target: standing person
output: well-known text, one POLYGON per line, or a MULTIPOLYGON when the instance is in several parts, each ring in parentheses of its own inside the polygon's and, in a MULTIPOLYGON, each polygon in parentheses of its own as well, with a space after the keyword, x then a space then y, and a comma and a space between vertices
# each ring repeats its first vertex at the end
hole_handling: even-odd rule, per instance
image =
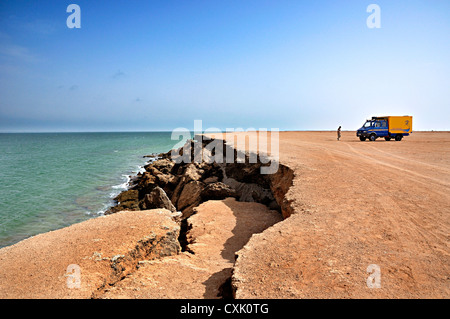
POLYGON ((339 126, 337 132, 337 140, 339 141, 341 137, 341 126, 339 126))

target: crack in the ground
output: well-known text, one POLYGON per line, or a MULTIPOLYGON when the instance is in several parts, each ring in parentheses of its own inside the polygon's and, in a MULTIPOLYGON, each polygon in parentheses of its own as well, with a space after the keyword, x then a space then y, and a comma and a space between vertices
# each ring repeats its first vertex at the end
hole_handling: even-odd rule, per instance
MULTIPOLYGON (((180 228, 176 238, 180 251, 196 254, 189 246, 188 234, 192 227, 188 221, 191 216, 195 215, 197 207, 203 202, 213 199, 222 199, 231 196, 242 202, 257 202, 265 205, 271 209, 279 211, 285 218, 289 217, 293 211, 291 204, 285 197, 293 181, 294 173, 289 167, 278 163, 278 169, 274 174, 264 175, 260 173, 261 167, 270 165, 262 163, 258 154, 238 151, 230 146, 223 140, 218 141, 223 144, 224 157, 232 149, 235 160, 231 163, 208 163, 204 162, 176 164, 165 159, 170 157, 171 152, 162 155, 162 161, 157 160, 147 166, 145 174, 137 176, 134 180, 135 185, 130 189, 137 193, 124 192, 124 199, 132 198, 127 202, 117 204, 116 209, 139 209, 139 207, 147 208, 153 203, 149 203, 146 194, 156 187, 162 187, 162 193, 167 194, 171 199, 161 199, 162 203, 170 202, 175 208, 182 209, 182 217, 179 221, 180 228), (188 196, 183 196, 187 185, 195 186, 188 196), (205 195, 205 189, 212 184, 217 187, 205 195), (244 160, 241 164, 236 162, 237 158, 243 154, 244 160), (256 163, 250 163, 250 158, 257 158, 256 163)), ((126 256, 120 258, 110 265, 113 269, 112 273, 92 297, 98 297, 106 290, 138 269, 138 262, 147 259, 154 249, 153 240, 143 243, 138 243, 135 249, 126 256)), ((225 298, 233 298, 232 274, 220 285, 218 297, 225 298)), ((193 147, 189 149, 193 159, 198 148, 193 147)), ((208 144, 203 141, 201 151, 206 149, 208 144)), ((192 146, 193 141, 188 141, 186 145, 192 146)), ((179 154, 183 154, 184 147, 179 150, 179 154)), ((169 254, 160 254, 157 259, 169 254)), ((217 139, 211 139, 210 142, 217 142, 217 139)), ((115 212, 114 207, 110 212, 115 212)))

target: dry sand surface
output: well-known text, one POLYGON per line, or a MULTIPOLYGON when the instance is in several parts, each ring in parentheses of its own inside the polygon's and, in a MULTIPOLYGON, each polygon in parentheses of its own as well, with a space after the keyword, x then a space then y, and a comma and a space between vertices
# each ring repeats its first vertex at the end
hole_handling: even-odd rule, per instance
POLYGON ((0 250, 0 298, 217 298, 221 296, 223 285, 231 275, 236 298, 450 298, 449 220, 450 202, 450 133, 415 132, 401 142, 378 140, 374 142, 360 142, 353 132, 343 132, 341 141, 336 141, 336 132, 280 132, 280 162, 294 172, 293 184, 286 195, 291 215, 283 220, 279 214, 260 204, 238 202, 231 198, 203 203, 197 209, 197 214, 189 218, 188 247, 192 252, 179 252, 177 237, 180 228, 169 211, 161 210, 119 213, 91 220, 56 231, 34 237, 0 250), (68 264, 79 264, 82 272, 81 289, 68 289, 66 271, 68 264), (379 268, 380 288, 368 288, 368 266, 374 264, 379 268))
POLYGON ((0 249, 0 298, 91 298, 102 292, 100 288, 104 285, 114 284, 134 269, 139 259, 150 259, 161 256, 176 254, 179 250, 177 238, 179 231, 179 227, 169 211, 161 209, 147 211, 131 212, 120 212, 110 216, 100 217, 57 230, 32 237, 11 246, 0 249), (80 287, 76 287, 77 278, 79 278, 80 287), (70 265, 77 265, 77 269, 70 265))
POLYGON ((239 252, 233 280, 237 288, 236 297, 242 298, 450 298, 449 224, 450 220, 450 133, 429 132, 416 132, 399 142, 379 140, 372 142, 360 142, 353 132, 344 132, 341 141, 336 141, 336 132, 280 132, 280 161, 294 170, 295 174, 294 182, 287 195, 295 214, 255 237, 239 252), (379 265, 381 289, 367 287, 368 272, 367 267, 372 264, 379 265))
POLYGON ((111 288, 101 297, 106 298, 188 298, 200 299, 204 298, 213 299, 226 296, 226 291, 222 292, 221 287, 230 277, 234 263, 235 253, 245 245, 254 233, 259 233, 283 219, 278 212, 269 210, 266 206, 256 203, 238 202, 233 198, 228 198, 220 201, 209 201, 202 204, 197 208, 197 213, 189 219, 190 229, 188 233, 189 251, 181 254, 147 262, 141 262, 139 270, 111 288))

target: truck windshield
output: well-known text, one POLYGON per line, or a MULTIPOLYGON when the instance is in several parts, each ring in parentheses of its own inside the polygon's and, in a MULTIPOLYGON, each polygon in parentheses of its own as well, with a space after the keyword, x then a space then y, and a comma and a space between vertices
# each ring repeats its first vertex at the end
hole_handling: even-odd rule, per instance
POLYGON ((364 127, 368 127, 372 126, 372 122, 371 121, 367 121, 363 126, 364 127))

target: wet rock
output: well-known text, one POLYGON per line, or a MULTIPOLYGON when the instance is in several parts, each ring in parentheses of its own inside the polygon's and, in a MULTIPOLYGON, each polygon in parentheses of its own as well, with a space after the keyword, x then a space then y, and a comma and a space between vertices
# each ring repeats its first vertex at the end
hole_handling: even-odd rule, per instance
POLYGON ((126 210, 132 211, 136 211, 140 210, 139 203, 138 201, 126 201, 121 203, 120 203, 112 207, 105 212, 105 215, 107 215, 115 213, 126 210))
POLYGON ((121 211, 126 210, 134 211, 139 210, 140 210, 139 203, 139 192, 138 190, 130 189, 119 194, 115 199, 118 203, 118 204, 112 207, 105 212, 106 216, 107 215, 121 211))
POLYGON ((170 157, 171 152, 170 151, 166 153, 162 153, 158 154, 158 158, 166 159, 170 159, 171 155, 170 157))
POLYGON ((158 159, 158 154, 153 153, 153 154, 148 155, 144 155, 143 158, 147 158, 158 159))
POLYGON ((119 194, 119 195, 114 199, 120 203, 130 201, 138 201, 138 197, 139 193, 137 190, 127 190, 129 191, 125 191, 119 194))

